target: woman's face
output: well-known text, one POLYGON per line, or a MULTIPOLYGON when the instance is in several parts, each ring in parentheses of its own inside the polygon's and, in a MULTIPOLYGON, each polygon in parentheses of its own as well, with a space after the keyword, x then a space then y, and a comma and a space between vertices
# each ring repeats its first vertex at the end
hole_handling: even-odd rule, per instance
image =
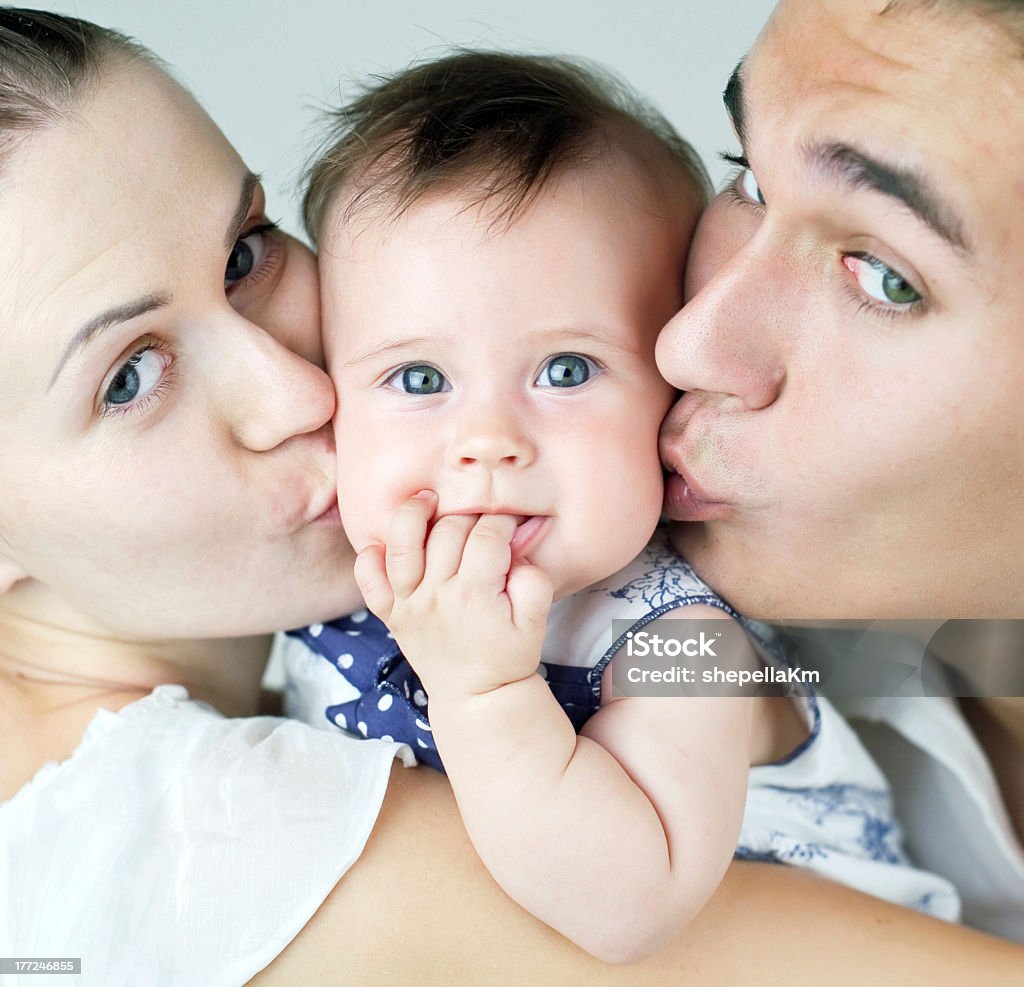
POLYGON ((321 619, 352 608, 351 550, 337 519, 333 442, 329 422, 336 399, 321 364, 315 263, 304 247, 266 227, 262 191, 227 141, 194 101, 164 74, 143 63, 114 69, 76 108, 72 118, 30 136, 4 167, 0 190, 0 445, 0 590, 15 580, 5 605, 83 630, 142 638, 242 635, 321 619))

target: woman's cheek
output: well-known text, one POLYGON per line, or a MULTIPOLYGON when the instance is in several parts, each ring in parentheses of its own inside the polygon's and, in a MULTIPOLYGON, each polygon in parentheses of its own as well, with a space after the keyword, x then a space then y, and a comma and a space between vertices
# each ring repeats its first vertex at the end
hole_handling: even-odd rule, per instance
POLYGON ((279 273, 274 283, 266 286, 261 294, 246 303, 240 310, 249 320, 267 331, 281 344, 321 369, 325 367, 321 330, 319 302, 319 287, 316 257, 309 249, 292 237, 283 235, 285 256, 279 273))

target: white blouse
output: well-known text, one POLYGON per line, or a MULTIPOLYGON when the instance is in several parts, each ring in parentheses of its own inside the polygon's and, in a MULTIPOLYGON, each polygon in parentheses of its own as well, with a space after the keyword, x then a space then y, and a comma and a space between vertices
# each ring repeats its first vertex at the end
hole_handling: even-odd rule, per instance
POLYGON ((1024 943, 1024 851, 1014 832, 993 771, 982 749, 953 700, 942 696, 893 696, 881 698, 843 699, 835 702, 890 779, 909 850, 920 865, 945 876, 956 885, 963 902, 963 921, 970 926, 1024 943))
MULTIPOLYGON (((82 984, 233 985, 244 983, 271 962, 300 931, 362 851, 381 807, 394 757, 408 761, 408 749, 394 743, 358 740, 275 717, 226 718, 204 703, 190 700, 184 687, 165 685, 117 712, 98 711, 70 759, 47 764, 0 809, 0 957, 81 958, 82 984)), ((37 987, 44 981, 34 974, 3 981, 37 987)))

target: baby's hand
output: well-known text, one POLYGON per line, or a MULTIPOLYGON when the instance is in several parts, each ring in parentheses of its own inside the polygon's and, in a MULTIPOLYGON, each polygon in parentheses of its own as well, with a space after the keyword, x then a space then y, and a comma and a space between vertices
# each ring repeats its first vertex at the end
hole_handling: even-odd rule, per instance
POLYGON ((360 552, 355 565, 356 578, 369 608, 386 623, 432 699, 478 695, 530 676, 537 671, 552 595, 551 580, 538 568, 520 560, 513 564, 510 545, 517 519, 506 515, 446 515, 438 519, 427 534, 438 499, 432 491, 422 491, 399 508, 390 522, 386 546, 372 545, 360 552))

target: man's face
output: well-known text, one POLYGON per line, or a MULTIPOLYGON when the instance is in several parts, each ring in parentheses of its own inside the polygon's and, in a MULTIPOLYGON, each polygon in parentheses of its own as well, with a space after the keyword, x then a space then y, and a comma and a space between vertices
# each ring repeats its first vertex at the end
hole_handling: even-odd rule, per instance
POLYGON ((667 511, 679 524, 676 542, 707 580, 743 611, 770 618, 1022 615, 1021 572, 1024 552, 1024 63, 1014 42, 991 21, 972 13, 911 9, 881 15, 882 3, 783 1, 726 93, 749 168, 743 168, 704 216, 691 253, 686 306, 658 340, 658 366, 670 381, 687 392, 670 414, 662 434, 662 458, 678 475, 669 482, 667 511))

